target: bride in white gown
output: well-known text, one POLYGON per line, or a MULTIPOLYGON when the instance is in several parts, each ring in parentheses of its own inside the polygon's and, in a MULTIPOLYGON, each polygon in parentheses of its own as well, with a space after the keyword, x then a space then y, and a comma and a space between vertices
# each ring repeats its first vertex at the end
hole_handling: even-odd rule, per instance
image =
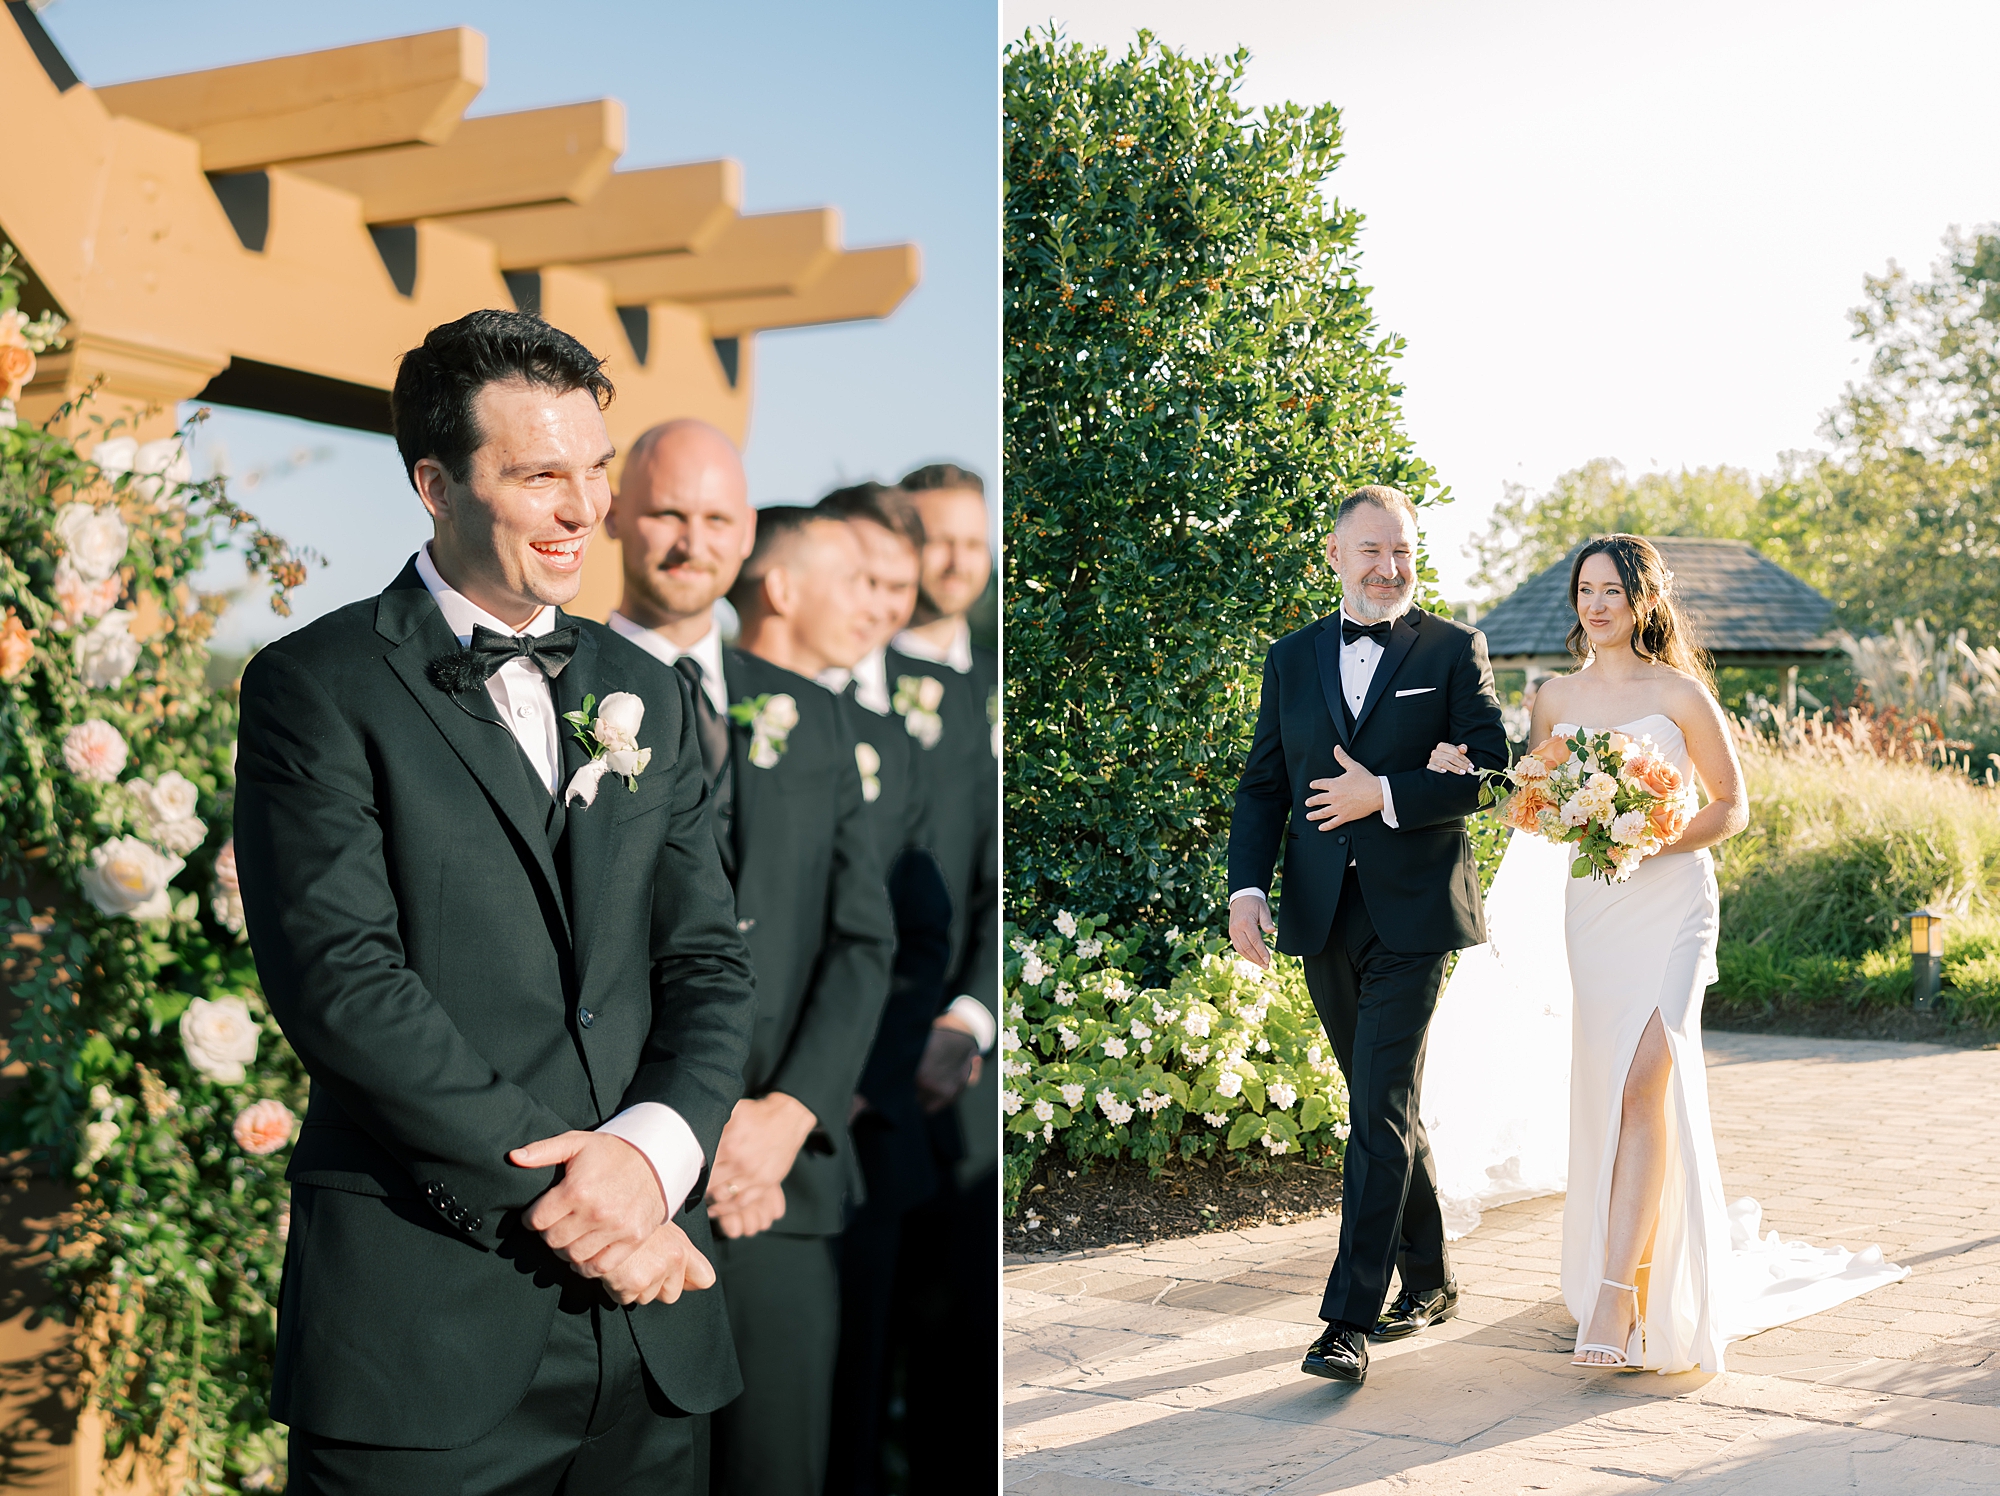
MULTIPOLYGON (((1821 1310, 1907 1275, 1872 1247, 1861 1254, 1759 1236, 1759 1208, 1748 1198, 1726 1208, 1710 1122, 1700 1026, 1702 991, 1714 980, 1719 900, 1709 848, 1748 822, 1741 770, 1700 658, 1687 642, 1658 553, 1642 538, 1618 535, 1591 541, 1572 562, 1571 593, 1578 620, 1569 642, 1584 668, 1541 685, 1529 741, 1583 729, 1650 738, 1657 751, 1706 790, 1707 801, 1672 847, 1646 860, 1626 883, 1567 877, 1568 856, 1538 839, 1516 836, 1492 889, 1491 946, 1467 952, 1440 1002, 1426 1067, 1425 1096, 1441 1098, 1431 1136, 1448 1223, 1470 1229, 1480 1206, 1551 1188, 1562 1088, 1547 1076, 1523 1077, 1494 1061, 1569 1012, 1568 1137, 1561 1285, 1578 1325, 1578 1365, 1721 1372, 1726 1343, 1821 1310), (1498 1080, 1518 1099, 1482 1121, 1461 1089, 1498 1080), (1558 951, 1549 938, 1553 910, 1561 908, 1565 937, 1558 951)), ((1462 774, 1472 767, 1454 745, 1439 744, 1430 767, 1462 774)))

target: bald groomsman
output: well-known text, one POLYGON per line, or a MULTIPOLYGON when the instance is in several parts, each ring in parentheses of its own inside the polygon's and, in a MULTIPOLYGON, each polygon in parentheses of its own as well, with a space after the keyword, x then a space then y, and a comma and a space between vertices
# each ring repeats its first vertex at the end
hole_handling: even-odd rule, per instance
POLYGON ((717 1234, 716 1261, 746 1390, 715 1415, 711 1489, 737 1496, 820 1496, 826 1464, 839 1302, 834 1246, 859 1183, 847 1126, 851 1102, 887 994, 894 935, 877 840, 869 833, 854 738, 834 697, 810 678, 829 666, 854 664, 869 642, 857 607, 861 552, 846 526, 799 509, 752 511, 739 455, 720 431, 696 421, 676 421, 648 430, 632 448, 607 526, 623 547, 624 595, 611 627, 680 671, 693 687, 705 766, 716 803, 714 830, 757 981, 758 1016, 739 1101, 718 1146, 706 1198, 717 1234), (738 649, 722 645, 713 604, 727 593, 743 622, 738 649))

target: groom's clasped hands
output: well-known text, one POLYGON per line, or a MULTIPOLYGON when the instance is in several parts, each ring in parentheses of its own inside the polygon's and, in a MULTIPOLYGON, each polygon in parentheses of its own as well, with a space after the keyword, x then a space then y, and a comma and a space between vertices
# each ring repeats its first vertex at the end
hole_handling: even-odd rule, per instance
POLYGON ((573 1130, 511 1150, 509 1161, 522 1168, 563 1167, 563 1177, 533 1203, 523 1221, 581 1277, 599 1280, 618 1304, 674 1303, 684 1291, 710 1288, 716 1281, 715 1269, 680 1228, 667 1218, 664 1193, 651 1164, 636 1146, 613 1134, 573 1130))

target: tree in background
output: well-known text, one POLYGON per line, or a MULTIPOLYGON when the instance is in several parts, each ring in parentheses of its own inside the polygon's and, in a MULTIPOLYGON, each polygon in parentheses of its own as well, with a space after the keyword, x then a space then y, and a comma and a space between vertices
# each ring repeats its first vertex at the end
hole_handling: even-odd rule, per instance
POLYGON ((1360 483, 1392 483, 1420 502, 1440 498, 1432 470, 1412 454, 1399 422, 1392 363, 1402 343, 1377 331, 1356 264, 1360 215, 1319 192, 1341 157, 1338 111, 1281 104, 1255 116, 1236 100, 1248 54, 1203 61, 1160 48, 1145 31, 1123 58, 1063 43, 1053 31, 1010 46, 1005 62, 1004 217, 1008 894, 1017 923, 1039 926, 1064 908, 1167 926, 1215 920, 1233 787, 1255 718, 1262 656, 1270 640, 1331 609, 1336 592, 1321 549, 1337 496, 1360 483))

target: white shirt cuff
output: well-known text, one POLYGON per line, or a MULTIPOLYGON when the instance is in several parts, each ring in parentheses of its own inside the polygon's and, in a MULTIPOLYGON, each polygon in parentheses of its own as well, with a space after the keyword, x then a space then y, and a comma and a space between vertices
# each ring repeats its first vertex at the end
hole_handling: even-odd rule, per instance
POLYGON ((1229 900, 1232 904, 1238 899, 1250 896, 1254 896, 1268 903, 1268 896, 1264 889, 1256 887, 1248 887, 1232 892, 1229 900))
POLYGON ((1388 779, 1384 776, 1378 776, 1383 798, 1383 804, 1380 814, 1384 823, 1391 829, 1399 829, 1393 798, 1393 793, 1388 779))
POLYGON ((991 1050, 997 1038, 997 1022, 985 1006, 968 994, 962 994, 954 999, 946 1010, 947 1014, 955 1017, 969 1029, 981 1055, 991 1050))
POLYGON ((669 1220, 680 1212, 703 1169, 706 1157, 689 1125, 678 1112, 662 1103, 641 1102, 625 1109, 595 1130, 617 1136, 632 1144, 647 1158, 661 1187, 669 1220))

